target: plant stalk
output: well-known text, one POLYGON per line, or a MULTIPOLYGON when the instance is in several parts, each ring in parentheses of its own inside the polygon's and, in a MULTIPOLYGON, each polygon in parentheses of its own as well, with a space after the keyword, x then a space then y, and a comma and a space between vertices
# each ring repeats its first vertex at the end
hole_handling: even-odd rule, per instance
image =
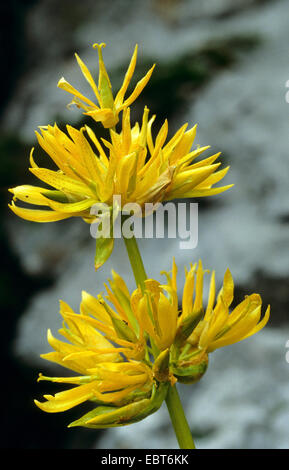
MULTIPOLYGON (((166 398, 166 402, 172 423, 179 445, 180 449, 195 449, 195 447, 188 423, 185 416, 184 412, 176 386, 176 385, 170 387, 166 398)), ((137 286, 140 286, 143 291, 144 288, 144 282, 147 278, 146 272, 144 266, 138 246, 137 242, 134 236, 131 238, 124 238, 124 241, 137 286)))
POLYGON ((143 291, 144 287, 144 282, 147 278, 147 276, 136 240, 134 236, 131 238, 124 238, 124 242, 127 250, 128 255, 133 272, 137 286, 140 286, 143 291))
POLYGON ((176 386, 175 384, 174 386, 169 388, 166 398, 166 403, 175 432, 179 445, 180 449, 195 449, 195 445, 191 433, 180 399, 176 386))

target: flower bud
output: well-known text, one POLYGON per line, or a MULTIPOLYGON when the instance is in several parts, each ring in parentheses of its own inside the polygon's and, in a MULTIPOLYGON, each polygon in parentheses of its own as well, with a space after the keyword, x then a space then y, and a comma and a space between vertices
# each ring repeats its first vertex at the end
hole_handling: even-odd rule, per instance
POLYGON ((172 359, 170 365, 170 369, 173 374, 177 379, 181 383, 189 384, 194 383, 200 380, 206 371, 208 366, 208 354, 204 351, 199 351, 195 349, 190 351, 186 351, 187 345, 183 350, 179 350, 179 348, 172 348, 172 359))
POLYGON ((155 378, 158 382, 168 382, 173 386, 176 382, 177 380, 171 372, 169 365, 170 355, 170 351, 171 350, 167 349, 163 351, 162 351, 156 359, 153 366, 153 374, 155 378))

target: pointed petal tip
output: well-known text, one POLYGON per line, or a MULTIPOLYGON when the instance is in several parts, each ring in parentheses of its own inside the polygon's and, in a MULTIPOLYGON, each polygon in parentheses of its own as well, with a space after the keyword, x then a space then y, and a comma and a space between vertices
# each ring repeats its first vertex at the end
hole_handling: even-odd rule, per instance
POLYGON ((271 308, 270 303, 267 307, 264 317, 265 318, 267 319, 266 324, 269 319, 271 311, 271 308))
POLYGON ((68 428, 78 427, 85 426, 85 423, 79 424, 79 420, 75 420, 77 421, 74 421, 68 424, 67 427, 68 428))
POLYGON ((58 82, 57 85, 57 87, 61 88, 62 85, 66 83, 67 83, 67 82, 64 77, 61 77, 58 82))
POLYGON ((48 411, 44 408, 46 408, 45 406, 45 402, 43 403, 35 399, 33 400, 35 405, 40 409, 43 411, 48 411))
POLYGON ((54 339, 53 338, 52 332, 50 328, 48 328, 47 331, 47 337, 48 343, 50 339, 54 339))
POLYGON ((113 268, 111 271, 113 277, 118 276, 118 274, 113 268))

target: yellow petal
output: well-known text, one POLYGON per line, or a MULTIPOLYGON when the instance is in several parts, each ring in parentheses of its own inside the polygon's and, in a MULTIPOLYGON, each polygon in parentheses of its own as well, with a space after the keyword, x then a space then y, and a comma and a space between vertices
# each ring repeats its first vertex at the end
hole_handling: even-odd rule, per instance
POLYGON ((22 208, 18 207, 12 202, 8 207, 18 216, 26 220, 31 221, 42 223, 47 222, 52 222, 62 220, 71 217, 71 214, 60 213, 55 211, 43 210, 38 210, 22 208))
POLYGON ((30 171, 37 177, 49 185, 65 193, 70 193, 82 196, 87 194, 88 192, 91 193, 88 187, 81 183, 63 174, 50 170, 43 168, 31 168, 30 171))
POLYGON ((205 180, 196 187, 196 189, 206 188, 210 187, 214 184, 218 183, 220 180, 224 178, 228 171, 230 167, 230 166, 227 167, 211 175, 205 180))
POLYGON ((191 267, 190 271, 186 273, 186 277, 184 286, 183 290, 182 307, 182 319, 184 318, 192 312, 193 308, 193 298, 195 283, 195 277, 196 263, 195 265, 191 267))
MULTIPOLYGON (((170 158, 170 163, 172 164, 177 158, 177 149, 179 144, 182 140, 186 129, 188 124, 186 123, 178 130, 170 140, 164 147, 163 149, 164 153, 168 155, 170 158)), ((184 153, 181 154, 184 155, 184 153)))
POLYGON ((269 305, 266 310, 265 314, 262 320, 242 339, 245 339, 258 332, 263 328, 264 328, 269 320, 270 316, 270 305, 269 305))
MULTIPOLYGON (((135 152, 134 152, 130 154, 129 154, 122 158, 120 162, 119 163, 117 170, 117 180, 118 184, 116 188, 117 193, 121 194, 125 197, 127 194, 128 187, 131 179, 132 177, 132 173, 136 165, 136 159, 137 157, 135 152)), ((126 203, 125 199, 123 202, 126 203)))
POLYGON ((57 86, 62 89, 74 95, 86 103, 90 106, 94 108, 95 107, 95 103, 94 103, 90 100, 87 98, 77 90, 69 83, 62 77, 59 81, 57 86))
POLYGON ((40 355, 41 358, 55 363, 72 371, 81 374, 86 374, 87 368, 83 367, 83 363, 79 363, 79 361, 70 361, 69 363, 65 363, 63 354, 59 352, 54 351, 52 352, 40 355))
POLYGON ((215 271, 212 271, 209 290, 209 295, 207 307, 206 312, 204 319, 206 321, 208 321, 210 317, 214 307, 215 298, 216 292, 215 275, 215 271))
POLYGON ((92 117, 96 122, 102 122, 105 128, 109 128, 115 126, 118 122, 118 118, 116 114, 110 109, 108 108, 97 110, 99 109, 90 110, 83 114, 85 114, 92 117))
POLYGON ((87 132, 90 138, 96 147, 100 155, 100 159, 105 165, 107 167, 109 162, 107 157, 101 145, 91 128, 86 125, 85 126, 86 132, 87 132))
MULTIPOLYGON (((204 159, 199 162, 193 164, 189 167, 187 168, 199 168, 204 166, 208 166, 214 163, 218 158, 221 154, 221 152, 219 152, 209 157, 204 159)), ((201 149, 205 150, 210 147, 208 146, 209 147, 204 147, 201 149)), ((194 152, 191 153, 194 154, 194 152)))
POLYGON ((112 271, 113 280, 114 282, 116 287, 124 294, 127 299, 130 299, 130 294, 126 284, 123 278, 117 273, 113 270, 112 271))
POLYGON ((97 164, 97 158, 84 135, 83 135, 82 131, 79 131, 71 126, 67 125, 67 129, 76 146, 78 150, 78 158, 82 160, 82 165, 86 168, 88 177, 92 180, 98 182, 102 182, 100 178, 99 172, 97 164))
POLYGON ((82 291, 82 299, 80 307, 80 311, 82 315, 93 315, 96 319, 109 325, 111 325, 111 318, 108 314, 104 307, 98 299, 88 293, 84 291, 82 291))
POLYGON ((48 400, 42 403, 34 399, 35 404, 41 409, 46 412, 52 413, 65 411, 73 407, 90 399, 95 395, 93 391, 96 387, 96 382, 90 383, 75 387, 69 390, 62 392, 56 393, 55 396, 47 395, 43 396, 48 400))
MULTIPOLYGON (((177 144, 170 159, 171 163, 176 163, 180 160, 181 162, 188 153, 189 153, 195 139, 197 128, 197 124, 194 126, 189 130, 183 134, 181 139, 177 144)), ((195 159, 197 155, 193 154, 195 159)))
POLYGON ((192 164, 190 163, 206 150, 210 148, 210 146, 206 146, 204 147, 200 147, 191 152, 184 155, 184 156, 180 155, 179 159, 174 164, 178 167, 182 167, 182 171, 186 172, 187 171, 209 165, 207 164, 209 163, 205 163, 207 159, 201 160, 201 161, 197 163, 192 164))
POLYGON ((100 102, 100 97, 99 92, 97 88, 96 84, 89 70, 83 61, 82 61, 78 55, 79 54, 75 54, 78 64, 84 76, 89 84, 93 90, 99 102, 100 102))
POLYGON ((126 93, 128 87, 133 75, 135 68, 136 64, 137 56, 138 45, 136 44, 133 55, 132 54, 131 60, 129 65, 124 79, 122 85, 117 94, 115 98, 115 104, 116 108, 120 107, 122 105, 125 93, 126 93))
POLYGON ((218 297, 221 296, 223 297, 223 301, 224 301, 226 305, 230 306, 233 300, 234 296, 234 284, 233 279, 231 273, 229 269, 227 269, 225 274, 224 277, 223 286, 220 292, 218 297))
POLYGON ((195 197, 195 198, 211 196, 216 195, 228 190, 229 189, 235 185, 231 184, 226 186, 215 188, 208 188, 198 189, 196 188, 186 192, 176 191, 173 193, 169 195, 169 200, 180 197, 185 198, 190 198, 195 197))
POLYGON ((175 257, 173 257, 172 274, 172 287, 177 293, 177 275, 178 269, 175 261, 175 257))
POLYGON ((28 185, 21 185, 23 186, 18 186, 14 188, 9 189, 9 190, 14 196, 14 198, 31 204, 48 206, 46 205, 48 205, 46 198, 41 194, 44 190, 44 188, 28 185))
POLYGON ((61 203, 45 198, 47 203, 53 210, 58 211, 64 213, 72 214, 77 213, 84 211, 88 209, 94 204, 98 201, 95 199, 84 199, 84 200, 72 203, 61 203))
POLYGON ((151 155, 153 155, 154 151, 154 146, 152 136, 151 128, 154 121, 156 117, 155 115, 149 120, 147 128, 147 142, 149 150, 151 155))
POLYGON ((134 90, 130 96, 126 99, 122 106, 120 106, 120 109, 122 109, 129 106, 135 101, 142 91, 148 82, 150 78, 155 67, 155 63, 144 77, 138 82, 134 90))
POLYGON ((172 345, 176 334, 178 311, 177 306, 173 306, 169 301, 164 294, 161 294, 158 305, 158 320, 159 328, 161 333, 156 339, 156 343, 160 350, 164 350, 172 345))
POLYGON ((195 299, 194 303, 193 310, 197 312, 201 311, 203 307, 202 301, 203 293, 203 278, 204 272, 201 260, 199 260, 196 276, 196 290, 195 299))
POLYGON ((181 187, 184 192, 188 191, 199 184, 214 172, 220 165, 220 163, 215 164, 199 168, 196 169, 192 168, 186 171, 181 171, 177 173, 174 179, 172 187, 172 191, 179 190, 181 187))

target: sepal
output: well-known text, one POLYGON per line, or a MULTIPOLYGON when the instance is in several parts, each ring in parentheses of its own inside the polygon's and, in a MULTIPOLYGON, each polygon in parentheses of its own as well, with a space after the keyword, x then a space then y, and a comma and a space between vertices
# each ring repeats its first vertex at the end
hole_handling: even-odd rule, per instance
POLYGON ((96 429, 101 428, 107 428, 128 425, 140 421, 158 410, 166 396, 168 389, 170 383, 153 384, 151 396, 152 397, 132 402, 124 406, 99 406, 72 423, 70 423, 68 427, 74 427, 79 426, 96 429))
POLYGON ((200 312, 190 314, 183 319, 178 327, 174 343, 179 347, 183 345, 187 339, 191 334, 198 324, 202 319, 204 315, 204 314, 203 310, 198 311, 200 312))

